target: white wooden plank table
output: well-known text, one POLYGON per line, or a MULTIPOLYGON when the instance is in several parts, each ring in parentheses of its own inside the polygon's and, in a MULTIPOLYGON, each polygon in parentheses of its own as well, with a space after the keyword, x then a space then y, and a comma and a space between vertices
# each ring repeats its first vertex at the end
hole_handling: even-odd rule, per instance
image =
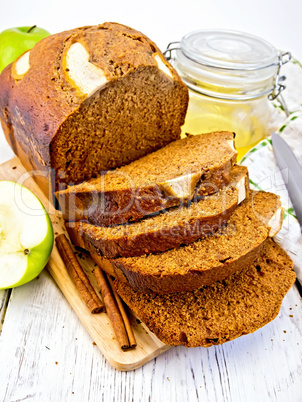
POLYGON ((274 321, 256 332, 220 346, 189 349, 182 347, 172 348, 140 368, 133 371, 123 372, 113 369, 106 361, 67 302, 48 272, 44 270, 39 278, 24 286, 8 291, 0 291, 0 316, 3 323, 0 338, 0 401, 8 402, 17 401, 103 401, 263 401, 302 401, 302 303, 300 295, 295 286, 289 291, 284 301, 279 315, 274 321))

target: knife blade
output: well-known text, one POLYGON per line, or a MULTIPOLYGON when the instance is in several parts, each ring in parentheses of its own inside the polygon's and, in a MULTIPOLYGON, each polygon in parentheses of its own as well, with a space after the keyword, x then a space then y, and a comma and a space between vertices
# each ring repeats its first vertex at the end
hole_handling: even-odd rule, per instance
POLYGON ((287 188, 290 200, 291 200, 295 213, 300 225, 300 228, 302 228, 302 168, 299 163, 295 155, 292 150, 284 139, 279 135, 273 132, 271 136, 272 140, 273 148, 276 160, 285 184, 287 188))

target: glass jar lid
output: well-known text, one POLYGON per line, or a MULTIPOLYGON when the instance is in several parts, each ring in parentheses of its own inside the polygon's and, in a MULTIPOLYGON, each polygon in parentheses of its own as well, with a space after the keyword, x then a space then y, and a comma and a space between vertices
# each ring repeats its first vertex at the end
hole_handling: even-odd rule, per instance
POLYGON ((183 37, 180 43, 181 50, 185 56, 193 61, 203 65, 226 69, 245 70, 254 70, 266 68, 278 65, 278 52, 271 44, 260 38, 249 34, 232 31, 210 30, 203 30, 190 33, 183 37))
POLYGON ((169 58, 185 83, 193 91, 206 95, 218 98, 236 100, 251 99, 270 94, 276 89, 276 81, 279 76, 280 66, 290 59, 290 53, 281 54, 268 42, 254 35, 235 31, 215 30, 200 30, 185 35, 180 42, 173 42, 178 44, 172 49, 168 47, 165 53, 177 50, 174 58, 169 58), (289 55, 289 59, 285 61, 281 58, 285 55, 289 55))

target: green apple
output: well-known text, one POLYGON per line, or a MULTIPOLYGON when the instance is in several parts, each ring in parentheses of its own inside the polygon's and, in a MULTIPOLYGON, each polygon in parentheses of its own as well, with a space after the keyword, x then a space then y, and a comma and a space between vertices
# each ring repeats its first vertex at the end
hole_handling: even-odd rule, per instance
POLYGON ((51 221, 47 212, 42 204, 36 196, 29 190, 25 187, 10 181, 0 181, 0 289, 5 289, 22 285, 30 281, 40 274, 47 263, 53 247, 54 237, 51 221))
POLYGON ((0 33, 0 72, 9 64, 14 61, 22 54, 33 47, 37 42, 51 34, 49 32, 41 28, 34 26, 27 26, 25 27, 21 27, 6 29, 0 33))

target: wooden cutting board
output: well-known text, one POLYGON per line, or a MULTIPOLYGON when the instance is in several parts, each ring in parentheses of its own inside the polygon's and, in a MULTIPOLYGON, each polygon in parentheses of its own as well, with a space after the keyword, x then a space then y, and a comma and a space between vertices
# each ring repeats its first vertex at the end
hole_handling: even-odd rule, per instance
MULTIPOLYGON (((169 346, 163 343, 142 324, 137 321, 134 316, 130 317, 133 324, 133 329, 137 342, 137 347, 132 350, 122 351, 114 335, 113 329, 106 313, 95 314, 91 314, 82 300, 75 286, 71 280, 55 245, 47 266, 48 270, 71 306, 109 363, 116 369, 126 371, 136 369, 154 358, 169 348, 169 346)), ((48 212, 52 222, 55 235, 63 233, 67 235, 63 220, 59 213, 48 200, 32 178, 30 173, 26 171, 17 157, 1 165, 0 166, 0 180, 8 180, 15 181, 27 187, 38 197, 45 207, 48 212)), ((88 255, 81 253, 79 261, 89 277, 93 286, 97 286, 92 271, 95 266, 88 255)))

